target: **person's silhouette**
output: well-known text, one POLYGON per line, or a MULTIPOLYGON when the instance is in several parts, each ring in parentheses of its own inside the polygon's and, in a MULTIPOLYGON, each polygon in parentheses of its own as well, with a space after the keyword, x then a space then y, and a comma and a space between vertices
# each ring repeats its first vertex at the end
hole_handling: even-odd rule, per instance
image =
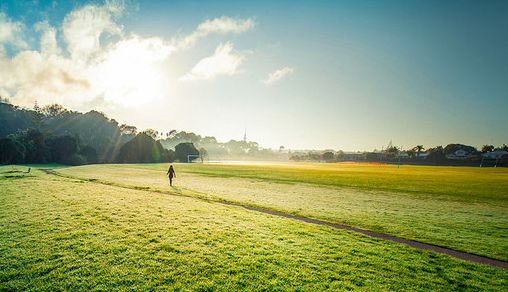
POLYGON ((176 174, 174 170, 172 165, 171 164, 168 170, 167 175, 169 176, 170 186, 172 186, 172 181, 173 177, 176 177, 176 174))

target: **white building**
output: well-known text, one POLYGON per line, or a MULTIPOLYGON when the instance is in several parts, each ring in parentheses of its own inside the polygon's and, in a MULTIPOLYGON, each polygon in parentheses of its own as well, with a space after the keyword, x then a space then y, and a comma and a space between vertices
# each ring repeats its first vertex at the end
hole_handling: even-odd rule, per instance
POLYGON ((508 152, 506 151, 491 151, 493 152, 488 152, 481 154, 482 158, 489 159, 498 159, 500 158, 504 155, 508 154, 508 152))
POLYGON ((421 159, 426 159, 428 155, 428 153, 423 153, 424 152, 420 153, 415 153, 415 157, 421 159))
POLYGON ((401 153, 399 153, 398 156, 399 157, 403 159, 405 159, 409 158, 409 155, 407 153, 403 152, 401 153))
POLYGON ((464 159, 471 155, 464 149, 460 149, 451 154, 446 155, 447 158, 452 159, 464 159))

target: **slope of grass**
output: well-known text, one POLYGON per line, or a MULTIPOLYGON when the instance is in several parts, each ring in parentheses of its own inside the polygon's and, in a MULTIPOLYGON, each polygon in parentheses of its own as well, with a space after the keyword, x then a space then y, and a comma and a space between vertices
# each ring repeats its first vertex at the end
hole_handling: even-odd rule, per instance
MULTIPOLYGON (((119 290, 218 291, 335 291, 357 289, 368 290, 429 291, 481 290, 500 291, 508 289, 508 272, 501 269, 465 262, 431 252, 418 251, 405 246, 352 233, 251 212, 240 208, 205 202, 190 198, 176 197, 136 190, 129 190, 80 180, 66 179, 48 175, 35 170, 32 176, 24 176, 20 178, 0 177, 0 290, 84 290, 88 291, 119 290)), ((95 168, 95 174, 108 174, 99 168, 95 168)))
POLYGON ((405 166, 399 169, 392 166, 334 165, 326 164, 246 165, 176 165, 177 176, 174 189, 169 187, 165 174, 167 165, 110 165, 86 166, 58 170, 64 174, 95 179, 142 188, 156 189, 235 202, 335 222, 438 245, 508 261, 508 209, 506 196, 508 188, 508 169, 485 169, 458 167, 437 167, 405 166))
POLYGON ((211 165, 181 165, 184 171, 197 174, 214 177, 232 177, 251 178, 274 182, 289 183, 287 184, 302 183, 340 187, 355 188, 365 190, 400 192, 426 196, 430 195, 439 196, 470 202, 486 202, 499 203, 508 206, 508 169, 504 168, 449 167, 415 166, 403 166, 399 168, 393 165, 382 166, 366 165, 327 164, 319 163, 293 164, 289 163, 274 165, 211 165))

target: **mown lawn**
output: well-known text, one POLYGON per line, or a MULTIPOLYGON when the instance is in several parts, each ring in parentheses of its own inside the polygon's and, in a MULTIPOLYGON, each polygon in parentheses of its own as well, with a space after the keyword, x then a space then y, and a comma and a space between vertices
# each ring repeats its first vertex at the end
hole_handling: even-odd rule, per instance
MULTIPOLYGON (((248 291, 288 291, 361 290, 438 291, 477 290, 502 291, 508 289, 508 272, 503 269, 465 262, 431 252, 415 250, 400 244, 374 239, 353 233, 252 212, 239 208, 187 198, 103 185, 92 182, 49 176, 35 169, 32 175, 8 174, 5 166, 0 168, 0 290, 91 290, 248 291)), ((114 174, 113 167, 95 167, 95 174, 106 175, 105 168, 114 174)), ((70 169, 93 170, 93 166, 70 169)), ((180 175, 184 177, 183 166, 180 175)))
POLYGON ((149 188, 240 203, 344 224, 473 253, 508 261, 508 169, 457 167, 387 166, 325 164, 304 164, 288 163, 276 165, 222 165, 176 164, 177 177, 174 188, 170 188, 165 175, 168 166, 164 164, 102 165, 67 168, 58 170, 62 174, 94 179, 141 188, 149 188))

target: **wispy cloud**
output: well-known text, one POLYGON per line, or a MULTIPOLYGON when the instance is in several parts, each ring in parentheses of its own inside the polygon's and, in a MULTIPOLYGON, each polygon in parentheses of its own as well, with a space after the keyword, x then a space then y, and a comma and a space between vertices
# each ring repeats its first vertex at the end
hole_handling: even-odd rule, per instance
POLYGON ((103 6, 88 5, 78 10, 73 11, 65 17, 62 27, 63 35, 64 39, 67 44, 67 49, 72 58, 82 60, 87 58, 100 50, 100 39, 103 34, 122 36, 123 27, 113 21, 113 17, 123 10, 107 4, 103 6))
POLYGON ((58 46, 56 36, 56 29, 48 24, 47 20, 36 24, 35 27, 36 31, 41 32, 40 43, 40 49, 42 54, 49 55, 55 54, 57 55, 62 52, 61 48, 58 46))
MULTIPOLYGON (((36 99, 39 104, 59 103, 68 107, 73 107, 99 100, 110 105, 137 106, 167 95, 168 71, 162 64, 175 50, 186 50, 192 48, 197 41, 211 34, 241 33, 255 27, 254 19, 237 19, 224 16, 202 22, 191 34, 167 40, 160 37, 145 38, 134 33, 126 33, 123 26, 119 21, 127 10, 122 1, 106 0, 103 5, 89 4, 73 10, 65 16, 59 27, 52 27, 48 21, 39 22, 32 28, 27 28, 23 23, 10 20, 6 14, 0 12, 0 94, 20 105, 31 106, 36 99), (39 42, 39 47, 31 49, 24 39, 24 32, 35 32, 39 42), (9 57, 6 48, 12 48, 9 52, 9 57)), ((228 42, 218 46, 213 55, 199 61, 188 74, 179 80, 210 79, 220 75, 233 75, 237 73, 248 52, 235 50, 232 43, 228 42)))
POLYGON ((246 57, 247 52, 241 52, 233 49, 233 43, 227 42, 227 43, 219 45, 216 49, 214 54, 199 61, 193 68, 190 73, 187 74, 179 79, 181 81, 188 81, 198 79, 212 79, 216 76, 221 75, 233 75, 239 72, 238 68, 246 57))
POLYGON ((224 16, 212 20, 208 20, 198 25, 197 29, 189 35, 187 36, 174 39, 175 46, 180 49, 187 49, 193 47, 198 40, 205 37, 210 34, 215 33, 221 34, 232 33, 241 33, 246 31, 252 28, 256 25, 255 21, 251 18, 245 19, 236 19, 224 16))
POLYGON ((294 72, 294 68, 286 67, 285 68, 277 70, 269 74, 267 78, 263 80, 261 80, 262 83, 267 84, 272 84, 279 81, 283 79, 286 75, 291 74, 294 72))
POLYGON ((13 22, 9 20, 5 13, 0 12, 0 54, 5 53, 5 49, 4 45, 9 45, 13 46, 17 48, 23 48, 27 47, 27 43, 22 38, 23 33, 22 28, 23 30, 23 24, 19 22, 13 22))
MULTIPOLYGON (((40 35, 40 49, 20 50, 11 58, 4 54, 0 54, 0 90, 3 97, 14 99, 19 104, 30 106, 36 100, 41 104, 60 103, 66 106, 75 106, 99 98, 107 103, 128 106, 134 106, 148 102, 163 95, 162 82, 158 83, 163 76, 156 65, 168 57, 175 48, 169 42, 157 37, 143 38, 133 34, 124 37, 123 26, 116 23, 124 10, 123 6, 113 1, 108 1, 103 5, 87 5, 68 14, 65 18, 60 29, 50 26, 47 21, 38 23, 33 27, 40 35), (58 34, 61 30, 64 49, 58 45, 58 34), (107 43, 100 43, 103 35, 112 36, 107 43)), ((4 14, 0 14, 0 53, 3 44, 20 47, 28 47, 17 35, 22 35, 22 24, 10 22, 4 14)))

